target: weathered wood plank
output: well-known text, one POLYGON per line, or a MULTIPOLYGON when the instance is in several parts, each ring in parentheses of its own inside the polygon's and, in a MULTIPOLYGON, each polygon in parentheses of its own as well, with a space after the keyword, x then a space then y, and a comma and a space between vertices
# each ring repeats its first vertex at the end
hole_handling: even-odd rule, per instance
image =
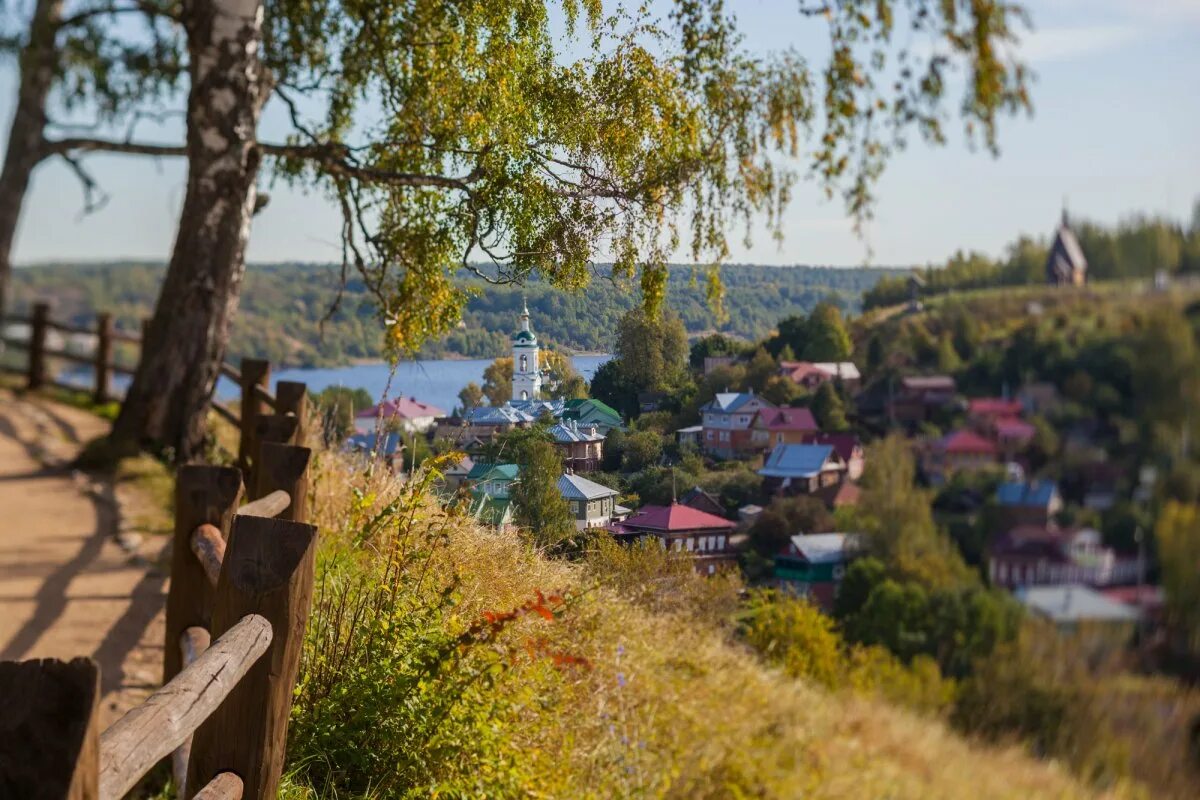
POLYGON ((244 785, 242 781, 235 773, 226 772, 218 775, 195 795, 195 800, 239 800, 243 797, 244 785))
POLYGON ((262 517, 236 516, 234 521, 216 595, 212 629, 215 634, 247 613, 258 613, 270 620, 275 634, 268 655, 250 669, 221 705, 195 733, 187 780, 188 787, 202 787, 220 772, 233 771, 243 779, 247 798, 275 798, 284 765, 287 726, 312 594, 316 534, 312 525, 262 517))
POLYGON ((202 567, 211 585, 215 588, 218 581, 225 550, 225 541, 219 528, 209 524, 202 524, 193 531, 190 541, 190 549, 202 567))
POLYGON ((249 614, 235 623, 185 670, 110 727, 100 738, 101 771, 99 784, 101 800, 119 800, 157 763, 182 744, 231 694, 269 648, 273 638, 272 626, 264 616, 249 614))
POLYGON ((96 800, 98 796, 98 735, 99 667, 91 659, 77 658, 69 662, 47 659, 18 662, 0 662, 0 797, 34 800, 96 800))
POLYGON ((241 506, 237 511, 238 515, 267 517, 276 517, 290 506, 291 499, 287 491, 280 489, 272 492, 258 499, 241 506))

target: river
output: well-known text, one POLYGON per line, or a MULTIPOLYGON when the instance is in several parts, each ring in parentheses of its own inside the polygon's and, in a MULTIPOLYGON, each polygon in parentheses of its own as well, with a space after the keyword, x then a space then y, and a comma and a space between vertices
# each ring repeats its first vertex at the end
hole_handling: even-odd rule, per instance
MULTIPOLYGON (((404 361, 397 368, 388 391, 390 398, 402 395, 439 407, 448 414, 458 403, 458 392, 468 383, 473 381, 482 386, 484 370, 492 363, 492 359, 404 361)), ((390 365, 380 362, 332 368, 296 368, 275 370, 272 374, 272 391, 277 380, 302 381, 314 393, 332 385, 366 389, 376 401, 383 395, 391 373, 390 365)), ((606 355, 579 355, 571 358, 574 366, 586 380, 590 381, 597 368, 612 357, 606 355)), ((67 381, 85 386, 90 385, 91 377, 90 369, 73 370, 62 376, 67 381)), ((223 378, 216 394, 223 399, 237 398, 238 388, 231 382, 223 378)), ((114 381, 115 391, 123 391, 128 381, 119 379, 114 381)))

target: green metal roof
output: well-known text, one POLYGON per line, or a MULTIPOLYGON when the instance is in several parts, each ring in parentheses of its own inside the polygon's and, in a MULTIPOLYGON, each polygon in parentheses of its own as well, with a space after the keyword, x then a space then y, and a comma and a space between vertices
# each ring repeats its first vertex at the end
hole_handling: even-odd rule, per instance
POLYGON ((519 474, 519 466, 515 464, 504 464, 476 463, 467 474, 467 480, 481 480, 498 478, 504 480, 515 480, 519 474))

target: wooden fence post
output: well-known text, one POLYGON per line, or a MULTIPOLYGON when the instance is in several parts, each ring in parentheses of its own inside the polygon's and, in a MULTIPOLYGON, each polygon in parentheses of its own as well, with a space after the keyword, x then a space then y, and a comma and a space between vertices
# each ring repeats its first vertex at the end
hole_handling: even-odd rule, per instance
POLYGON ((34 800, 98 800, 99 750, 99 667, 89 658, 76 658, 69 662, 47 659, 18 662, 0 662, 0 789, 6 797, 34 800))
POLYGON ((95 385, 93 399, 96 404, 106 403, 110 397, 111 369, 113 353, 113 319, 111 313, 104 312, 97 314, 97 335, 94 366, 95 385))
POLYGON ((281 490, 288 492, 291 501, 287 509, 279 514, 277 518, 301 522, 308 522, 307 496, 308 492, 308 476, 307 471, 312 451, 308 448, 271 442, 263 442, 259 450, 260 463, 255 472, 256 483, 251 490, 252 500, 264 497, 274 491, 281 490))
POLYGON ((28 357, 28 378, 27 385, 30 390, 40 389, 45 383, 46 373, 46 355, 45 351, 50 305, 45 302, 38 302, 33 305, 32 310, 28 357))
POLYGON ((246 481, 248 495, 251 500, 257 499, 263 495, 257 494, 258 476, 261 465, 260 461, 262 448, 266 443, 285 444, 289 443, 294 439, 298 426, 297 418, 289 415, 275 414, 265 414, 258 417, 254 438, 254 449, 251 455, 251 464, 246 481))
POLYGON ((273 637, 267 652, 255 663, 218 708, 195 732, 186 783, 189 799, 221 772, 234 772, 244 781, 244 797, 256 800, 276 797, 284 763, 287 726, 312 597, 316 534, 314 526, 266 517, 236 516, 234 521, 216 594, 212 632, 214 640, 249 613, 260 614, 272 624, 273 637))
POLYGON ((213 604, 213 589, 199 560, 193 555, 190 543, 193 531, 202 524, 212 524, 227 538, 242 491, 242 476, 237 468, 200 465, 187 465, 177 472, 175 521, 170 586, 166 606, 163 685, 181 671, 183 665, 179 642, 182 635, 190 626, 210 627, 213 604))
POLYGON ((270 364, 263 359, 242 359, 240 367, 241 393, 239 417, 241 425, 240 429, 238 463, 245 474, 249 475, 256 449, 255 436, 258 417, 262 414, 263 403, 256 392, 256 387, 266 390, 269 386, 270 364))
POLYGON ((295 416, 298 424, 290 443, 301 446, 305 445, 307 417, 307 385, 301 382, 289 381, 279 381, 275 387, 276 406, 275 413, 295 416))

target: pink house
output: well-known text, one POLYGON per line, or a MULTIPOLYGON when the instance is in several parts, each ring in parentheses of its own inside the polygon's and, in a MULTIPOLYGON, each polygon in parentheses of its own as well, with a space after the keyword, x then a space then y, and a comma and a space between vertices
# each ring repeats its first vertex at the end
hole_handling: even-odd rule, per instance
POLYGON ((403 396, 368 408, 355 415, 354 422, 356 432, 362 434, 373 433, 381 420, 385 428, 396 428, 409 433, 426 431, 433 427, 437 418, 444 417, 446 412, 439 408, 430 404, 420 402, 413 398, 403 396))

